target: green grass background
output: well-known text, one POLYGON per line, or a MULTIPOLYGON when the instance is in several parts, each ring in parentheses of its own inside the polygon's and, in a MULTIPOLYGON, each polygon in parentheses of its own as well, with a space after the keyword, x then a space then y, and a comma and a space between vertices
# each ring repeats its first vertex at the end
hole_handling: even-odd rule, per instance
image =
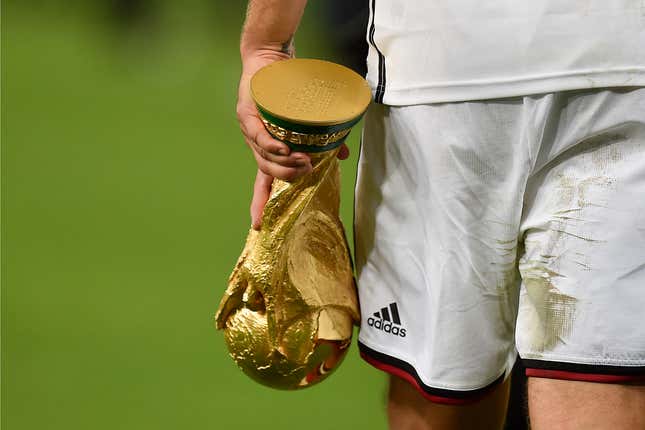
MULTIPOLYGON (((240 71, 237 42, 246 2, 163 1, 154 24, 130 33, 108 25, 103 10, 90 2, 3 2, 2 7, 2 240, 2 428, 7 430, 82 429, 385 429, 384 376, 361 361, 355 344, 341 369, 323 384, 299 392, 282 392, 259 386, 241 373, 227 355, 222 334, 214 329, 213 316, 250 224, 248 210, 255 164, 240 135, 234 112, 237 81, 240 71)), ((308 11, 297 39, 298 56, 330 58, 314 3, 308 11)), ((350 140, 353 156, 343 164, 343 220, 351 228, 351 206, 359 132, 355 130, 350 140)))

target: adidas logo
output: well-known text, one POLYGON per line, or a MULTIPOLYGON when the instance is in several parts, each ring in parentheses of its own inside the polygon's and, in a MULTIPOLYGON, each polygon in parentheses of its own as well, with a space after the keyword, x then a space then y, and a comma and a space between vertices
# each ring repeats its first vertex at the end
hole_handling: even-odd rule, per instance
POLYGON ((387 307, 383 307, 379 312, 375 312, 367 321, 368 325, 375 328, 396 336, 405 337, 407 329, 400 327, 401 323, 397 305, 396 303, 392 303, 387 307))

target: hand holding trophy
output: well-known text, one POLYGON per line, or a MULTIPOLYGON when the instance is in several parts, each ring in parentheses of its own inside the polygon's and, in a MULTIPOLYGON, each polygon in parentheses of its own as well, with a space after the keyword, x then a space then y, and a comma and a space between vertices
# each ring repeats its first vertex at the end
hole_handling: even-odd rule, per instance
POLYGON ((287 144, 292 150, 310 153, 313 171, 291 182, 274 179, 271 195, 265 207, 260 231, 251 230, 241 255, 234 269, 216 315, 216 328, 223 329, 230 355, 247 375, 262 384, 281 389, 294 389, 306 387, 321 381, 340 364, 351 342, 353 327, 360 319, 358 303, 347 242, 339 216, 340 190, 340 172, 337 158, 338 148, 366 110, 372 95, 364 79, 349 69, 326 61, 306 59, 292 59, 273 63, 259 70, 251 79, 251 91, 264 125, 273 137, 287 144))

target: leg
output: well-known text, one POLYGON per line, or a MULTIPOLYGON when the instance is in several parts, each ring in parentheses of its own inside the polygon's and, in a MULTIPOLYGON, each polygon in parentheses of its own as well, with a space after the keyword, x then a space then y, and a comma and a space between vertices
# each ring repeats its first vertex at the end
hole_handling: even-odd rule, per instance
POLYGON ((529 430, 528 423, 527 385, 527 380, 526 371, 522 364, 522 360, 518 360, 512 368, 509 398, 506 415, 504 429, 507 430, 529 430))
POLYGON ((563 430, 574 429, 599 429, 628 430, 645 428, 645 386, 639 385, 606 384, 589 382, 560 380, 541 378, 529 378, 529 408, 532 430, 555 429, 563 430))
POLYGON ((523 279, 516 335, 518 350, 529 375, 529 409, 532 429, 620 429, 645 428, 645 329, 642 323, 642 310, 645 305, 644 283, 645 279, 645 201, 642 197, 645 189, 645 89, 562 94, 558 96, 544 134, 545 140, 537 156, 538 164, 528 183, 522 224, 524 248, 519 265, 523 279))
POLYGON ((388 406, 389 425, 391 430, 424 430, 439 429, 443 430, 480 428, 493 430, 502 428, 508 400, 510 378, 496 387, 482 399, 466 405, 445 405, 431 402, 426 399, 408 382, 391 375, 390 380, 388 406))

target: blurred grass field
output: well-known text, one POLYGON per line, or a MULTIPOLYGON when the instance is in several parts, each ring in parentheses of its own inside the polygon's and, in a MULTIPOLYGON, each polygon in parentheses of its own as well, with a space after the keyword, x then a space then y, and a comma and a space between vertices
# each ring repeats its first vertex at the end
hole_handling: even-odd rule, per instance
MULTIPOLYGON (((227 355, 222 335, 213 328, 213 315, 251 223, 247 212, 256 165, 240 137, 234 111, 239 64, 237 42, 246 2, 190 2, 163 2, 156 24, 141 32, 121 32, 105 23, 102 10, 83 2, 4 2, 2 13, 2 172, 3 176, 2 359, 2 428, 7 430, 64 429, 384 429, 384 376, 359 360, 356 344, 337 373, 321 385, 300 392, 281 392, 259 386, 241 373, 227 355)), ((312 5, 296 40, 299 56, 326 58, 329 54, 312 5)), ((356 128, 350 140, 353 156, 343 164, 343 218, 347 229, 351 228, 351 203, 359 134, 356 128)))

